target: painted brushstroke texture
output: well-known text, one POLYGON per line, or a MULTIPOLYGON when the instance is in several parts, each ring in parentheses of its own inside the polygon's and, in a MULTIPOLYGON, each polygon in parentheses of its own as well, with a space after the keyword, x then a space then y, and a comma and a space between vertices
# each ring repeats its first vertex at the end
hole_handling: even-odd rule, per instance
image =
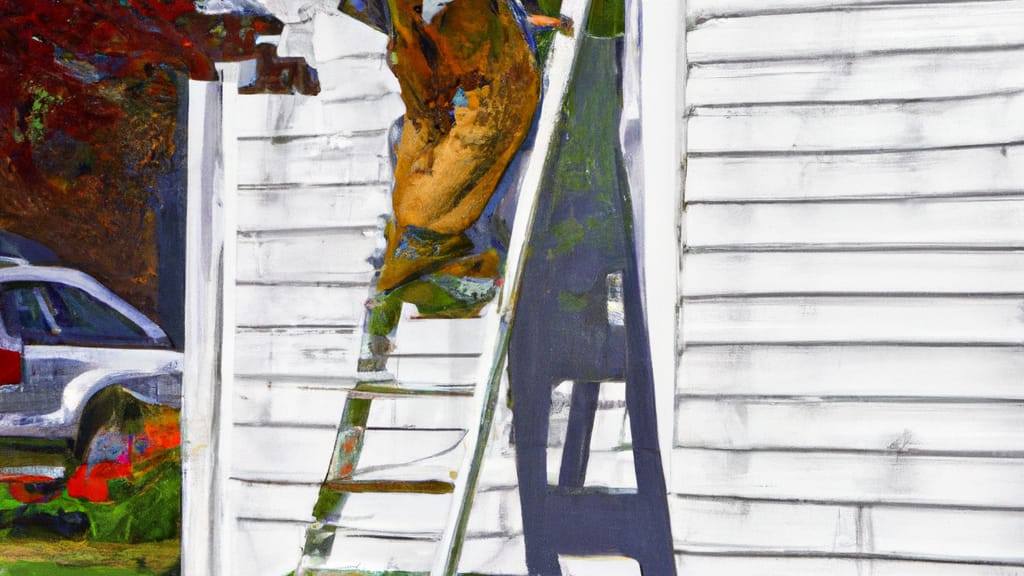
POLYGON ((686 111, 679 116, 688 140, 679 332, 681 340, 672 489, 673 525, 679 570, 694 575, 771 574, 979 575, 1024 573, 1020 527, 1022 454, 1015 427, 1022 418, 1019 236, 1021 84, 1014 68, 1019 60, 1022 5, 1004 1, 694 0, 688 3, 686 111))

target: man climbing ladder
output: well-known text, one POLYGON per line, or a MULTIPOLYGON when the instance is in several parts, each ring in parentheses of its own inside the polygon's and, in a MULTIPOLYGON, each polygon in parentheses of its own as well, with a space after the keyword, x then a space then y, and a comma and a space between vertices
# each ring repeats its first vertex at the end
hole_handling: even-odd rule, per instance
MULTIPOLYGON (((503 172, 525 136, 540 84, 539 73, 522 67, 521 48, 533 48, 521 9, 505 0, 466 0, 418 5, 402 0, 372 5, 354 1, 341 9, 390 34, 390 63, 401 83, 407 107, 396 167, 395 220, 387 231, 387 248, 367 324, 370 343, 360 369, 371 370, 348 396, 329 472, 322 488, 297 574, 385 574, 398 568, 446 576, 456 573, 508 352, 515 419, 515 436, 529 574, 558 575, 557 555, 623 554, 637 559, 646 574, 673 574, 665 493, 657 447, 648 352, 633 250, 629 199, 618 147, 618 75, 615 2, 598 1, 594 21, 586 25, 587 0, 564 2, 562 8, 580 28, 575 37, 557 36, 550 49, 535 143, 516 175, 515 213, 499 300, 487 307, 499 285, 500 251, 466 233, 485 211, 503 172), (389 356, 403 301, 418 306, 431 335, 457 329, 441 323, 484 311, 474 378, 468 382, 424 382, 424 374, 407 372, 389 356), (601 381, 626 380, 637 478, 635 495, 586 490, 586 450, 594 418, 592 397, 601 381), (367 494, 421 498, 409 510, 410 520, 443 502, 436 527, 419 533, 368 531, 347 511, 367 494), (472 395, 471 409, 449 409, 468 418, 464 428, 432 428, 418 432, 391 415, 390 428, 376 426, 373 410, 384 403, 446 399, 461 405, 472 395), (563 380, 576 381, 559 486, 547 487, 546 439, 552 387, 563 380), (408 444, 430 445, 424 455, 381 459, 371 452, 374 433, 399 430, 409 434, 408 444), (626 316, 612 323, 605 289, 610 278, 619 278, 626 316), (426 562, 407 541, 426 540, 436 548, 426 562), (584 222, 567 245, 559 233, 576 216, 584 222), (463 163, 443 164, 436 154, 468 154, 463 163), (426 438, 455 435, 435 446, 426 438), (467 289, 491 281, 490 290, 467 289), (586 172, 586 182, 569 177, 586 172)), ((557 25, 570 20, 533 18, 537 22, 557 25)), ((392 443, 374 450, 405 453, 392 443)))

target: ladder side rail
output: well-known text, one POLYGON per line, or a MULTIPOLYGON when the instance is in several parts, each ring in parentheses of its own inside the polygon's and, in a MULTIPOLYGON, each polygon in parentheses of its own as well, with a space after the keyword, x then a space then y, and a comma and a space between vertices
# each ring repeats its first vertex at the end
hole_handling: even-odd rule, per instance
POLYGON ((572 19, 574 30, 572 37, 556 33, 544 70, 545 90, 540 111, 537 136, 520 184, 503 285, 496 312, 489 316, 485 328, 484 349, 492 358, 490 365, 482 364, 474 397, 474 413, 481 415, 478 425, 469 427, 466 439, 467 453, 457 477, 448 519, 441 537, 430 576, 452 576, 456 574, 486 446, 486 440, 492 425, 508 348, 508 337, 514 314, 526 256, 526 248, 530 238, 545 167, 550 157, 580 45, 580 36, 585 29, 591 0, 565 0, 562 4, 562 14, 572 19))

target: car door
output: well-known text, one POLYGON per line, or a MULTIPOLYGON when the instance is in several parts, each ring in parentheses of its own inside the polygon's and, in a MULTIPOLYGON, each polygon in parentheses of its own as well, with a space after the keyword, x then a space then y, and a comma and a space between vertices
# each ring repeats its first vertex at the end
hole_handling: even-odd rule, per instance
MULTIPOLYGON (((60 411, 65 387, 73 380, 90 372, 106 374, 116 373, 151 372, 175 360, 177 354, 167 349, 166 341, 149 333, 98 295, 82 287, 59 282, 37 281, 7 282, 3 288, 5 318, 18 326, 23 345, 24 378, 17 401, 5 403, 5 410, 14 409, 23 414, 48 414, 60 411)), ((145 383, 136 383, 142 393, 146 394, 145 383)), ((151 392, 155 398, 158 393, 155 381, 151 392)))

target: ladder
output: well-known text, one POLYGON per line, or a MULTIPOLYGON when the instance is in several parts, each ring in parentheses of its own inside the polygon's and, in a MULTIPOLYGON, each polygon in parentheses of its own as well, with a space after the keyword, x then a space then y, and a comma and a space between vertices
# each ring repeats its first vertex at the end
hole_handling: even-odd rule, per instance
MULTIPOLYGON (((456 573, 500 392, 509 341, 535 209, 580 44, 578 32, 570 36, 556 33, 543 70, 543 92, 533 150, 525 150, 503 283, 497 299, 484 309, 480 318, 456 320, 416 318, 404 309, 397 328, 395 353, 384 353, 365 342, 358 380, 347 396, 330 465, 313 511, 314 523, 307 529, 305 545, 295 576, 329 576, 428 572, 433 576, 452 576, 456 573), (367 526, 349 513, 353 507, 371 508, 384 500, 372 497, 392 498, 390 506, 409 506, 411 510, 434 511, 448 497, 441 528, 410 535, 408 528, 423 523, 423 518, 394 522, 389 526, 367 526), (455 345, 443 360, 451 365, 428 373, 421 360, 407 348, 418 343, 446 341, 455 345), (420 547, 404 546, 411 540, 429 540, 435 548, 431 558, 424 557, 420 547), (430 417, 460 417, 460 426, 442 425, 430 417)), ((561 12, 581 31, 586 24, 590 0, 563 0, 561 12)))

